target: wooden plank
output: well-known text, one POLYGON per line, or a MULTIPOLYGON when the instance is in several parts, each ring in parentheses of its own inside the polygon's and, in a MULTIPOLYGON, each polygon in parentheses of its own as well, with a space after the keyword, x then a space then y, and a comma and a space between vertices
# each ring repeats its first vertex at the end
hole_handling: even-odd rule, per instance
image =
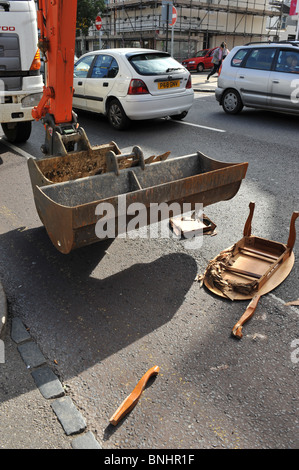
POLYGON ((236 268, 235 268, 232 266, 226 266, 225 269, 226 270, 239 274, 241 274, 245 276, 252 277, 256 279, 260 279, 262 276, 262 275, 248 271, 236 268))
POLYGON ((242 252, 246 251, 246 252, 261 256, 268 258, 272 260, 277 260, 278 258, 278 257, 258 250, 256 250, 252 248, 243 247, 243 248, 238 249, 242 252))

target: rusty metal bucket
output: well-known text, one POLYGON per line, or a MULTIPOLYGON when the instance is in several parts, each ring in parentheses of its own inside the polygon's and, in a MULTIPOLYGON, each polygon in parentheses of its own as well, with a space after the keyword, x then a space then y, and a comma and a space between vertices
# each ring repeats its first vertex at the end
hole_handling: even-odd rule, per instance
MULTIPOLYGON (((55 157, 38 161, 29 158, 28 164, 37 211, 54 246, 61 252, 66 254, 77 248, 91 244, 99 241, 95 228, 102 215, 96 215, 96 208, 101 203, 109 203, 114 210, 113 215, 117 234, 122 233, 132 216, 127 213, 127 208, 133 203, 142 203, 147 211, 146 225, 150 223, 150 206, 155 203, 160 204, 164 202, 170 204, 177 202, 183 211, 183 205, 189 203, 193 209, 196 203, 201 203, 205 206, 233 198, 238 191, 247 171, 248 163, 225 163, 211 159, 200 152, 150 164, 145 163, 142 150, 135 146, 131 154, 122 155, 115 143, 111 143, 113 150, 101 150, 106 155, 98 157, 101 164, 94 166, 92 176, 83 176, 87 173, 82 170, 82 176, 71 170, 71 160, 75 156, 55 157), (56 164, 64 166, 62 182, 55 182, 55 174, 58 178, 56 164), (119 222, 120 218, 125 221, 121 228, 119 222), (69 163, 68 178, 65 165, 69 163), (125 164, 129 160, 131 164, 125 164)), ((163 220, 163 211, 161 211, 159 220, 163 220)))
POLYGON ((92 147, 85 150, 74 152, 70 152, 63 156, 55 156, 37 160, 30 158, 28 164, 32 187, 43 186, 55 183, 67 181, 103 173, 107 171, 106 156, 109 151, 113 151, 116 155, 120 155, 121 152, 116 143, 112 141, 110 143, 92 147))

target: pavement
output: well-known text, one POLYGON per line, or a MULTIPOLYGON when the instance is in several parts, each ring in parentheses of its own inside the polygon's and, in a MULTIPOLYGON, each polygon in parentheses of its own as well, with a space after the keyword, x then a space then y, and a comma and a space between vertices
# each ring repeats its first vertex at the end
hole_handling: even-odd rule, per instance
MULTIPOLYGON (((19 318, 10 318, 9 311, 9 303, 0 279, 0 371, 1 375, 0 390, 0 449, 102 449, 91 429, 87 429, 85 420, 70 397, 49 365, 24 325, 19 318)), ((192 73, 192 84, 195 92, 213 93, 217 84, 217 76, 211 77, 210 82, 206 81, 207 73, 192 73)))
POLYGON ((214 93, 217 86, 217 75, 213 75, 209 80, 207 83, 207 78, 208 72, 199 73, 195 72, 191 72, 192 81, 192 85, 195 92, 199 92, 214 93))
POLYGON ((67 394, 65 388, 49 366, 38 346, 31 337, 30 333, 18 317, 11 318, 9 311, 9 303, 0 280, 0 374, 1 378, 0 387, 0 449, 101 449, 91 430, 87 429, 85 419, 67 394))

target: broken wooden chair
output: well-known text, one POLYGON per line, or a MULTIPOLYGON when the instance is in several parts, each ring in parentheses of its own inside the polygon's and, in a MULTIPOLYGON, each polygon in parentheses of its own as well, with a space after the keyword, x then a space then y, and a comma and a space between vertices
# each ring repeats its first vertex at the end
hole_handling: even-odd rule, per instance
POLYGON ((204 275, 204 284, 212 291, 217 294, 232 300, 240 299, 238 300, 250 299, 258 294, 263 295, 276 287, 285 279, 292 269, 294 262, 294 256, 293 249, 296 238, 295 222, 299 214, 299 212, 293 212, 291 219, 289 237, 286 244, 251 235, 251 226, 255 205, 252 201, 249 205, 250 211, 243 230, 243 237, 231 247, 221 252, 217 257, 210 261, 204 275))

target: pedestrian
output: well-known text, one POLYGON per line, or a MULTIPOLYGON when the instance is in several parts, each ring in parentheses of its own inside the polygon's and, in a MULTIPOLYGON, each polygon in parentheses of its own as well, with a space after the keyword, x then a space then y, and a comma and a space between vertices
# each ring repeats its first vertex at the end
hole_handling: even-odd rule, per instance
POLYGON ((221 43, 220 47, 219 47, 216 49, 215 49, 212 60, 213 66, 212 70, 210 72, 207 77, 206 81, 209 81, 209 78, 216 73, 217 73, 221 65, 223 57, 223 54, 226 48, 225 47, 225 43, 221 43))
POLYGON ((223 43, 224 45, 223 56, 222 61, 224 60, 229 53, 230 52, 228 48, 227 49, 227 45, 224 41, 223 43))

